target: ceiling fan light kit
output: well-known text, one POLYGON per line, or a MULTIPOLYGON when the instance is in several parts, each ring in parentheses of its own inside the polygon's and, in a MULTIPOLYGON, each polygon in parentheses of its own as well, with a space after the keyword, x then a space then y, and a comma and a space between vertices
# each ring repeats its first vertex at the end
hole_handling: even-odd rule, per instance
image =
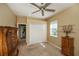
POLYGON ((55 12, 55 10, 53 9, 47 9, 47 7, 52 3, 44 3, 46 4, 42 3, 41 4, 42 6, 38 6, 38 5, 34 3, 29 3, 31 4, 39 9, 39 10, 34 11, 32 14, 36 13, 40 11, 41 11, 42 16, 44 16, 44 11, 51 12, 55 12), (43 5, 43 4, 44 4, 45 5, 43 5))

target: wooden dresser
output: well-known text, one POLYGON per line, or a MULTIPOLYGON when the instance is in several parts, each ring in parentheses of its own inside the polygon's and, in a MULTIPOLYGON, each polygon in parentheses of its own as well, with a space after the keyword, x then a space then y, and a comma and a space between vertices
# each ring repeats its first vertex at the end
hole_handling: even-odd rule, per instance
POLYGON ((0 26, 0 56, 11 56, 18 55, 18 46, 17 48, 18 44, 17 33, 17 28, 13 27, 4 26, 0 26))
POLYGON ((73 56, 74 54, 74 39, 68 36, 64 37, 62 37, 62 50, 61 51, 64 55, 69 56, 73 56))

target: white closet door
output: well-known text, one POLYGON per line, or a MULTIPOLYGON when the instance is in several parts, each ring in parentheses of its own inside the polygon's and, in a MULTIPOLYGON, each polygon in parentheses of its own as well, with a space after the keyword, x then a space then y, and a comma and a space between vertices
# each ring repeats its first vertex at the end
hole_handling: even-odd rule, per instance
POLYGON ((33 44, 42 42, 46 42, 47 38, 47 25, 45 24, 30 24, 30 29, 29 27, 30 32, 29 30, 30 34, 29 32, 30 38, 30 44, 33 44))

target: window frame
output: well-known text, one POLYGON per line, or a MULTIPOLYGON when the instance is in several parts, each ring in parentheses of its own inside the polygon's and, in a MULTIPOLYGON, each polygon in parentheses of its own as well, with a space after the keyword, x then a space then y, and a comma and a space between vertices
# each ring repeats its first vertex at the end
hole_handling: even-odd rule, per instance
POLYGON ((56 20, 52 20, 54 21, 50 22, 50 36, 57 38, 58 36, 58 30, 57 32, 58 26, 58 21, 56 20), (56 35, 53 35, 54 31, 53 33, 52 30, 53 26, 51 29, 51 25, 52 26, 55 25, 56 27, 56 35))

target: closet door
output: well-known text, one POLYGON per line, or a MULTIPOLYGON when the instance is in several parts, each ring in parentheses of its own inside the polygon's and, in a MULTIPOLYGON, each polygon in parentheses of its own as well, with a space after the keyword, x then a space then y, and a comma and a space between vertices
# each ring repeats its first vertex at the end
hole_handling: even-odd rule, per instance
POLYGON ((29 39, 31 45, 32 44, 43 42, 46 42, 47 38, 47 25, 45 24, 30 24, 29 29, 29 37, 30 41, 29 39))

